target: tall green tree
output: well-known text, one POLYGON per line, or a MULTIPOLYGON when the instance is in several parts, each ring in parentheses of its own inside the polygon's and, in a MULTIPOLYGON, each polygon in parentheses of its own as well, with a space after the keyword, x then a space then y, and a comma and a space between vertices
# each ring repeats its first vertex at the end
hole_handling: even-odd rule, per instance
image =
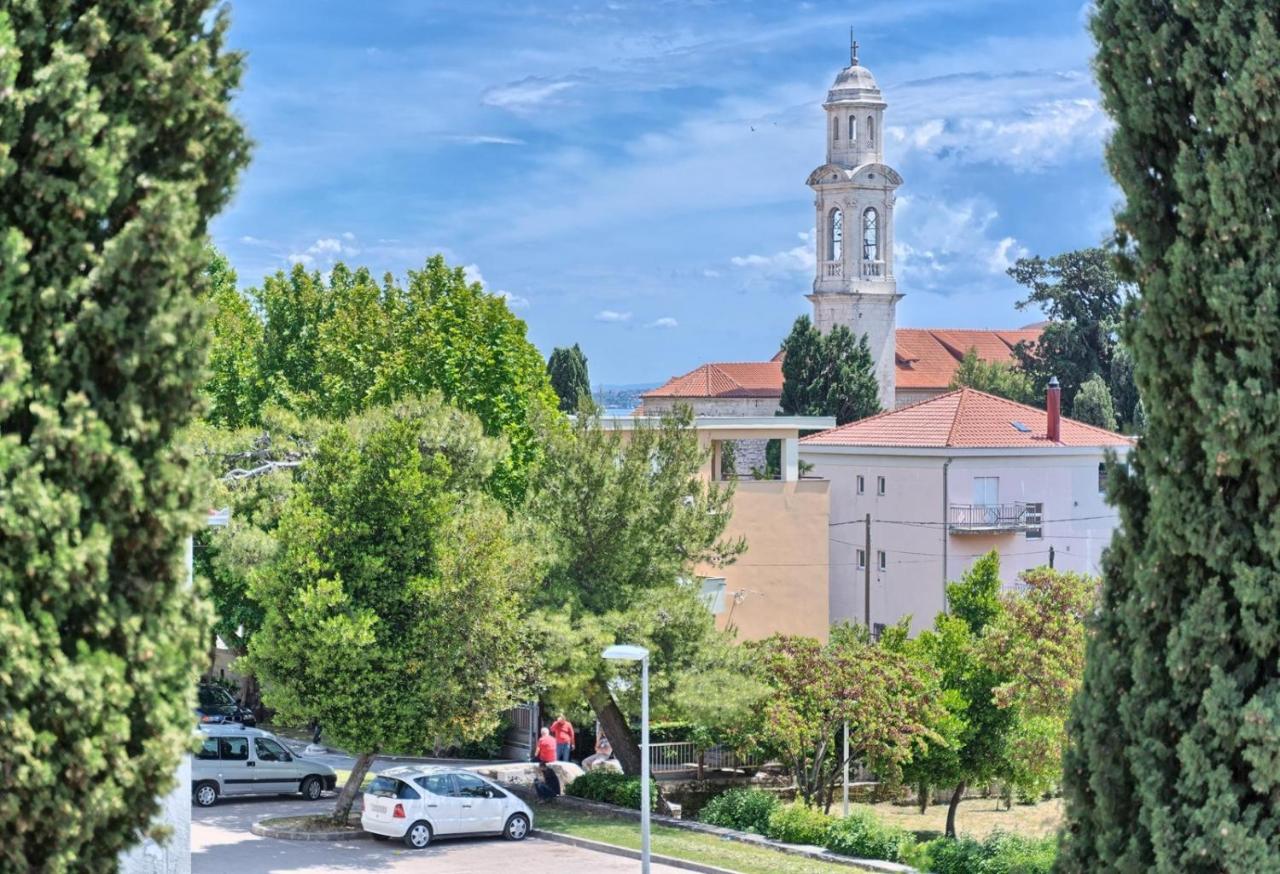
POLYGON ((260 375, 260 362, 262 355, 262 324, 252 309, 251 302, 238 290, 236 274, 223 254, 210 247, 207 271, 210 283, 209 298, 213 306, 210 321, 209 373, 206 391, 208 402, 205 418, 210 422, 232 428, 248 425, 258 418, 264 399, 264 388, 260 375))
POLYGON ((1091 22, 1098 49, 1095 66, 1107 109, 1117 124, 1107 151, 1110 168, 1126 199, 1117 217, 1121 270, 1140 290, 1124 324, 1147 424, 1144 438, 1128 456, 1129 470, 1113 470, 1109 492, 1123 520, 1104 557, 1101 607, 1089 642, 1084 683, 1072 716, 1073 743, 1066 762, 1067 821, 1057 869, 1064 872, 1250 872, 1274 870, 1280 854, 1280 558, 1280 472, 1278 267, 1280 188, 1275 159, 1280 152, 1280 9, 1271 0, 1243 0, 1226 5, 1100 0, 1091 22))
POLYGON ((1029 376, 1018 367, 998 361, 986 362, 979 357, 975 348, 970 348, 963 356, 949 387, 953 389, 967 387, 1026 404, 1040 404, 1040 400, 1029 376))
POLYGON ((701 475, 710 453, 699 446, 690 410, 686 406, 657 425, 640 425, 627 434, 606 429, 597 415, 579 415, 571 429, 547 429, 547 451, 530 487, 526 514, 544 530, 549 561, 544 582, 534 598, 536 635, 544 663, 545 697, 559 705, 586 699, 612 742, 617 759, 627 773, 639 773, 640 755, 627 713, 638 713, 635 667, 619 667, 598 657, 604 647, 619 642, 647 644, 652 652, 652 677, 655 701, 673 692, 681 673, 695 665, 706 644, 719 633, 691 581, 699 564, 726 565, 746 548, 742 541, 723 536, 731 513, 732 486, 710 482, 701 475))
POLYGON ((249 642, 249 666, 264 680, 264 699, 287 725, 318 718, 331 741, 359 754, 337 801, 334 818, 344 823, 365 773, 378 750, 429 751, 436 737, 475 739, 487 733, 528 684, 530 663, 521 624, 521 604, 537 570, 531 552, 502 507, 479 488, 506 450, 502 443, 485 437, 477 419, 445 405, 437 395, 426 401, 407 401, 359 415, 325 431, 303 480, 284 510, 278 528, 279 552, 269 568, 251 577, 251 595, 264 611, 261 627, 249 642))
POLYGON ((554 349, 548 361, 547 368, 551 385, 559 399, 559 407, 562 411, 572 413, 577 411, 582 399, 590 399, 591 395, 586 356, 582 352, 579 345, 575 343, 572 347, 558 347, 554 349))
POLYGON ((10 871, 110 871, 119 852, 142 839, 190 739, 192 699, 208 614, 187 586, 182 545, 198 524, 197 484, 172 439, 197 411, 205 359, 206 224, 227 202, 236 173, 247 161, 247 140, 229 105, 242 71, 242 57, 223 49, 228 20, 208 2, 98 2, 7 3, 0 6, 0 745, 0 868, 10 871))
POLYGON ((1035 344, 1023 343, 1014 348, 1022 369, 1031 379, 1036 397, 1043 397, 1049 378, 1056 376, 1062 388, 1062 401, 1069 410, 1077 392, 1091 374, 1098 373, 1108 380, 1118 340, 1117 331, 1125 294, 1121 281, 1114 268, 1112 254, 1096 247, 1063 253, 1047 259, 1037 256, 1018 259, 1007 272, 1016 281, 1029 289, 1028 296, 1015 305, 1020 309, 1034 307, 1042 311, 1049 320, 1035 344))
POLYGON ((1085 381, 1076 394, 1071 406, 1071 417, 1082 422, 1112 431, 1117 430, 1118 425, 1110 391, 1100 375, 1095 373, 1085 381))
POLYGON ((784 381, 780 404, 780 413, 791 415, 835 416, 838 426, 880 412, 879 387, 866 335, 856 338, 847 326, 837 325, 824 337, 806 316, 800 316, 782 346, 784 356, 782 366, 784 381))

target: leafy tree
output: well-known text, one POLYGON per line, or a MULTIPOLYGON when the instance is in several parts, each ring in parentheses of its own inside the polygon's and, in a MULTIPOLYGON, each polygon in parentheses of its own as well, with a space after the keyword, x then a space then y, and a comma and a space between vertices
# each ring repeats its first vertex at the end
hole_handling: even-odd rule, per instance
POLYGON ((979 357, 976 348, 970 348, 963 357, 950 384, 951 389, 967 387, 1026 404, 1040 404, 1040 400, 1029 376, 1019 368, 1004 362, 986 362, 979 357))
POLYGON ((519 603, 537 568, 504 510, 478 487, 502 458, 503 445, 484 436, 477 419, 444 405, 437 395, 425 402, 411 401, 361 414, 322 434, 307 473, 285 508, 278 527, 279 553, 270 568, 251 577, 251 596, 265 609, 261 627, 249 642, 249 666, 264 679, 265 699, 284 723, 303 723, 317 717, 334 743, 358 752, 357 762, 336 803, 334 818, 344 823, 364 775, 378 750, 428 751, 437 736, 477 739, 493 728, 499 712, 514 701, 527 680, 528 657, 521 628, 519 603))
POLYGON ((717 634, 712 619, 690 581, 697 565, 730 563, 744 548, 742 541, 723 538, 731 509, 732 487, 710 482, 701 475, 710 453, 699 447, 690 409, 684 407, 655 426, 641 425, 626 435, 605 428, 595 413, 579 415, 571 429, 547 428, 545 459, 531 482, 526 514, 544 530, 549 561, 545 581, 535 597, 534 637, 543 656, 544 697, 561 707, 586 698, 613 745, 615 755, 627 774, 639 773, 640 752, 624 712, 638 713, 637 668, 603 661, 599 652, 614 642, 638 643, 651 648, 651 677, 656 701, 671 693, 682 670, 688 669, 717 634))
POLYGON ((182 544, 197 527, 197 489, 186 458, 171 447, 173 438, 195 413, 205 365, 206 224, 227 202, 236 173, 247 161, 247 140, 229 105, 243 68, 240 56, 223 50, 227 19, 206 3, 100 1, 76 3, 7 3, 0 6, 0 451, 0 850, 0 868, 10 871, 109 871, 120 852, 143 838, 190 739, 193 687, 208 614, 187 586, 182 544))
POLYGON ((1148 423, 1143 439, 1128 456, 1129 472, 1113 470, 1109 492, 1123 519, 1104 558, 1101 604, 1088 645, 1084 683, 1073 712, 1066 773, 1067 823, 1057 870, 1065 872, 1254 872, 1274 869, 1280 853, 1280 770, 1276 760, 1280 730, 1280 581, 1277 577, 1280 433, 1277 427, 1277 345, 1280 334, 1276 261, 1280 90, 1280 10, 1271 0, 1243 0, 1228 7, 1129 0, 1100 0, 1091 23, 1099 49, 1095 65, 1107 109, 1117 122, 1107 159, 1127 202, 1117 216, 1123 276, 1137 283, 1140 293, 1123 325, 1148 423))
POLYGON ((577 411, 582 399, 590 400, 591 394, 586 358, 576 342, 572 347, 558 347, 554 349, 548 361, 547 368, 551 385, 559 399, 560 411, 572 413, 577 411))
POLYGON ((1085 423, 1113 431, 1118 427, 1109 389, 1099 374, 1093 374, 1084 383, 1076 395, 1072 404, 1072 418, 1085 423))
POLYGON ((779 410, 784 415, 835 416, 838 426, 880 412, 879 387, 866 335, 856 339, 847 326, 836 325, 825 337, 814 327, 806 315, 797 319, 783 345, 784 356, 782 366, 784 381, 779 410))
POLYGON ((1027 297, 1016 304, 1019 309, 1034 306, 1044 312, 1049 321, 1035 344, 1022 343, 1014 348, 1022 369, 1030 377, 1035 397, 1042 397, 1050 377, 1057 376, 1062 387, 1062 400, 1068 410, 1086 378, 1095 373, 1109 377, 1117 343, 1116 333, 1125 294, 1110 253, 1100 248, 1087 248, 1044 259, 1038 256, 1018 259, 1008 271, 1011 278, 1030 289, 1027 297))
POLYGON ((937 677, 928 666, 912 660, 902 651, 876 646, 862 627, 835 626, 827 645, 808 637, 775 635, 759 647, 760 670, 774 692, 764 702, 764 736, 793 777, 803 802, 830 807, 833 791, 844 764, 841 734, 844 723, 848 722, 850 759, 866 762, 884 779, 895 782, 902 766, 933 737, 928 727, 937 717, 937 677))
POLYGON ((236 274, 223 254, 210 247, 207 271, 210 282, 210 299, 213 305, 210 322, 209 377, 206 390, 209 400, 205 416, 207 420, 219 425, 234 428, 249 424, 257 419, 263 400, 263 389, 259 372, 262 337, 261 323, 254 312, 248 299, 237 289, 236 274))
POLYGON ((1132 355, 1125 343, 1119 343, 1112 358, 1109 387, 1117 421, 1127 434, 1141 431, 1138 426, 1141 414, 1139 410, 1141 402, 1134 379, 1134 364, 1132 355))

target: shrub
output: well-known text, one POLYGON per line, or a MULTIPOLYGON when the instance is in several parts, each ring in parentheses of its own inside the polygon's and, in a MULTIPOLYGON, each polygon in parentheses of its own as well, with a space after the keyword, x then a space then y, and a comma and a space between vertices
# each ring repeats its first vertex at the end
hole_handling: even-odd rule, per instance
POLYGON ((986 857, 985 850, 982 843, 971 838, 965 837, 956 839, 940 838, 926 844, 926 857, 924 869, 935 874, 976 874, 986 857))
POLYGON ((787 843, 823 846, 833 818, 822 812, 799 803, 777 807, 770 815, 766 833, 768 837, 787 843))
POLYGON ((904 861, 904 857, 915 845, 914 839, 907 831, 881 822, 869 809, 855 809, 848 817, 834 821, 828 830, 825 846, 834 852, 860 858, 899 862, 904 861))
MULTIPOLYGON (((565 787, 565 794, 585 799, 599 801, 633 809, 639 809, 641 794, 639 777, 629 776, 612 771, 596 770, 584 774, 574 780, 565 787)), ((656 781, 650 780, 650 810, 655 809, 658 795, 656 781)))
POLYGON ((1056 857, 1056 839, 1052 837, 1037 839, 996 832, 981 842, 968 838, 953 839, 941 838, 931 842, 925 848, 923 867, 934 874, 1050 874, 1056 857))
POLYGON ((702 821, 711 824, 761 834, 767 834, 771 814, 781 806, 775 794, 756 789, 734 788, 711 798, 703 808, 700 815, 702 821))

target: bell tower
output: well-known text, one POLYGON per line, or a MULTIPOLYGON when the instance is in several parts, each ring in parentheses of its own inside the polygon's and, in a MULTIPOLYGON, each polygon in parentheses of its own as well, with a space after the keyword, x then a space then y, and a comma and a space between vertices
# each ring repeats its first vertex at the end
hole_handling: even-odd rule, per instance
POLYGON ((859 64, 857 42, 851 42, 850 65, 839 72, 823 106, 826 111, 826 162, 811 173, 806 183, 815 191, 816 225, 816 272, 810 299, 814 308, 814 323, 824 335, 836 324, 846 324, 856 336, 867 335, 880 387, 880 405, 888 411, 895 407, 895 350, 896 304, 899 300, 893 268, 893 212, 901 176, 883 162, 883 116, 887 105, 871 72, 859 64))

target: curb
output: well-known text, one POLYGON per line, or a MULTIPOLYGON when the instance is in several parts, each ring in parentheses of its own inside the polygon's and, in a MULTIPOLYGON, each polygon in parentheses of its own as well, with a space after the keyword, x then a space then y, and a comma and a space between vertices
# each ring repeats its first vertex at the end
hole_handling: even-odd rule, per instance
MULTIPOLYGON (((539 829, 535 829, 530 833, 531 837, 537 838, 603 853, 635 860, 641 860, 641 851, 588 839, 575 837, 539 829)), ((650 857, 653 863, 706 874, 739 874, 733 870, 652 853, 650 857)))
POLYGON ((253 823, 250 828, 251 833, 259 836, 286 840, 305 841, 330 841, 371 839, 371 835, 363 830, 339 829, 328 831, 305 831, 270 825, 271 819, 267 818, 253 823))

